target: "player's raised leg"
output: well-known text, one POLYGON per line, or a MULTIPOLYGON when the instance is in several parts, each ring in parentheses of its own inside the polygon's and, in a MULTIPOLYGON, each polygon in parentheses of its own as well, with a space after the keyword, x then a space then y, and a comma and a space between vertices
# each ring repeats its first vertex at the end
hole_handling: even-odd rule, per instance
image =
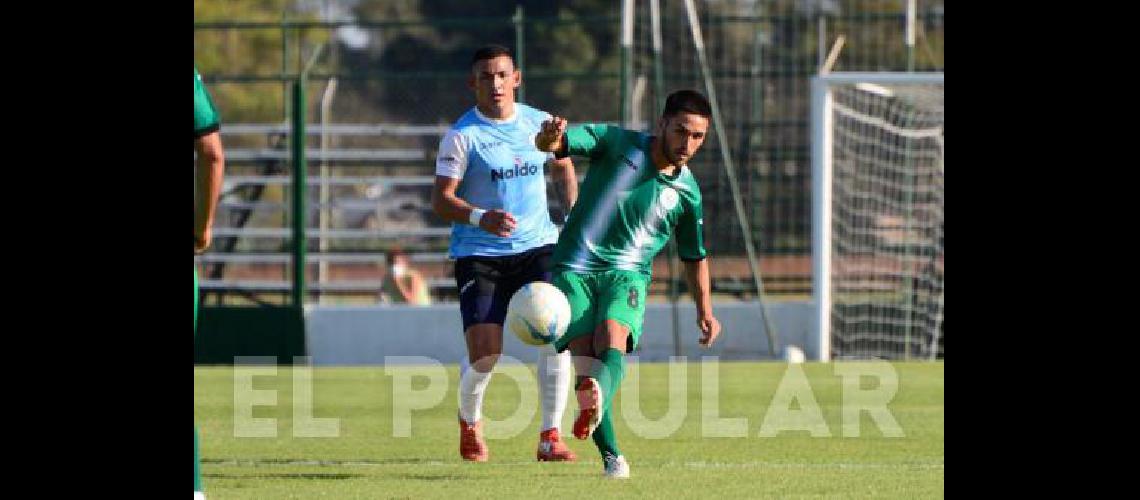
POLYGON ((593 347, 593 337, 595 326, 594 284, 596 280, 590 274, 563 270, 554 273, 551 283, 562 291, 566 297, 571 309, 570 321, 566 331, 553 345, 554 349, 560 352, 570 351, 576 376, 575 389, 579 407, 579 413, 573 425, 572 432, 577 439, 584 439, 589 436, 600 420, 601 398, 596 382, 590 376, 596 362, 593 347))
POLYGON ((637 345, 644 317, 644 297, 648 287, 648 278, 639 273, 627 271, 612 271, 599 276, 599 301, 600 317, 604 318, 593 334, 593 348, 598 361, 593 368, 592 376, 600 390, 602 418, 592 435, 602 457, 606 476, 612 478, 629 478, 629 466, 617 445, 613 424, 613 401, 624 378, 625 370, 624 354, 631 351, 637 345))
POLYGON ((585 336, 572 340, 568 345, 573 357, 576 375, 575 392, 579 408, 579 412, 573 425, 572 431, 574 436, 579 439, 585 439, 591 435, 601 422, 603 409, 603 399, 601 388, 595 377, 595 368, 599 363, 594 353, 592 337, 585 336))
POLYGON ((618 446, 613 425, 613 400, 624 378, 625 364, 624 355, 629 335, 629 328, 613 319, 607 319, 599 326, 593 339, 595 352, 599 352, 592 374, 602 398, 600 402, 602 416, 592 434, 593 440, 603 459, 604 469, 607 477, 624 478, 629 476, 629 468, 618 446))

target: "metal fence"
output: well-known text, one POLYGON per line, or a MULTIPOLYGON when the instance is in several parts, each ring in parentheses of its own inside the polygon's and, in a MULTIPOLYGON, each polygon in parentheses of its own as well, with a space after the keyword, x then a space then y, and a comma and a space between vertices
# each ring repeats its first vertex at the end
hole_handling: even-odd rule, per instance
MULTIPOLYGON (((471 51, 486 42, 513 46, 524 80, 519 100, 579 122, 621 122, 648 127, 664 94, 680 88, 703 89, 682 1, 661 0, 661 58, 655 67, 648 0, 635 1, 633 49, 624 60, 620 49, 621 17, 619 1, 608 11, 579 16, 568 10, 551 15, 527 2, 504 7, 501 16, 412 20, 289 20, 278 22, 207 19, 195 20, 195 62, 221 110, 228 161, 226 187, 213 250, 201 257, 208 303, 289 302, 291 231, 290 82, 309 61, 306 146, 308 165, 307 258, 311 300, 374 301, 383 273, 381 252, 397 244, 413 252, 413 262, 427 274, 437 300, 452 299, 455 292, 446 255, 447 225, 432 214, 427 202, 438 141, 448 125, 474 104, 466 82, 471 51), (655 71, 661 71, 662 89, 653 86, 655 71)), ((907 46, 905 2, 857 1, 734 1, 699 2, 700 19, 727 138, 769 297, 806 298, 811 294, 809 82, 839 34, 847 39, 834 68, 838 71, 939 71, 944 69, 944 2, 919 2, 915 44, 907 46)), ((717 296, 746 298, 755 293, 717 142, 712 136, 691 165, 704 191, 707 238, 717 296)), ((667 276, 664 253, 655 264, 654 298, 662 297, 667 276)), ((562 210, 552 196, 552 211, 562 210)))

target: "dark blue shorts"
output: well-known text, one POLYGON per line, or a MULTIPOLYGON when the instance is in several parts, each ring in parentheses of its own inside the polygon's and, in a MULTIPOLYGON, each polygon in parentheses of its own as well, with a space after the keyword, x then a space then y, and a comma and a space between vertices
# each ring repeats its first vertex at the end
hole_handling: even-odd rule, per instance
POLYGON ((536 281, 551 281, 551 261, 554 245, 545 245, 514 256, 490 257, 475 256, 458 258, 455 264, 455 276, 458 289, 464 331, 474 324, 486 323, 503 324, 510 298, 519 288, 528 283, 536 281))

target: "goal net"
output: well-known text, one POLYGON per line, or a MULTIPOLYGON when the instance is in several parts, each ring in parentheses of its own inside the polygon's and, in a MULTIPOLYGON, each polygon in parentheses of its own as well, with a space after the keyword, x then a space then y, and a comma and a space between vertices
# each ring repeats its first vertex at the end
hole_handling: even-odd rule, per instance
POLYGON ((813 293, 817 307, 821 359, 938 359, 944 356, 944 82, 943 73, 834 73, 812 79, 813 216, 813 293))

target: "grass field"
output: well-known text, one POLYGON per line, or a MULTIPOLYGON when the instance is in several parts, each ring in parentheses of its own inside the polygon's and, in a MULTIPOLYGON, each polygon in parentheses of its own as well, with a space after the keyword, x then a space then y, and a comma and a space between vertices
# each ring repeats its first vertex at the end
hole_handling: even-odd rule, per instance
MULTIPOLYGON (((584 498, 927 498, 944 496, 944 363, 894 363, 899 390, 887 407, 906 436, 888 438, 867 412, 860 413, 859 437, 845 437, 843 423, 844 380, 834 371, 837 364, 799 364, 826 423, 826 437, 812 437, 807 430, 784 431, 773 437, 759 437, 775 394, 789 366, 781 363, 722 362, 717 369, 720 390, 714 399, 702 391, 702 370, 699 360, 687 364, 686 385, 669 389, 669 365, 662 363, 633 364, 615 404, 618 441, 631 466, 632 479, 608 482, 601 477, 601 463, 592 441, 576 441, 567 431, 577 408, 571 396, 563 425, 569 445, 580 455, 577 463, 536 463, 534 455, 540 419, 537 411, 526 428, 513 437, 489 440, 490 463, 465 463, 457 455, 456 390, 458 378, 456 366, 447 367, 448 385, 439 405, 411 412, 411 437, 394 437, 393 407, 394 373, 412 368, 323 368, 311 370, 312 418, 337 420, 337 437, 294 437, 293 376, 290 367, 278 367, 275 374, 253 377, 253 390, 276 395, 276 405, 261 403, 252 410, 252 418, 276 418, 276 437, 236 437, 234 392, 244 393, 232 367, 196 367, 195 420, 200 429, 204 487, 210 500, 312 498, 556 498, 576 496, 584 498), (667 438, 638 437, 623 418, 621 398, 637 392, 641 415, 652 420, 668 416, 670 394, 685 394, 683 406, 675 395, 675 408, 685 412, 679 428, 667 438), (747 420, 746 437, 709 437, 702 424, 702 410, 714 401, 719 407, 717 418, 747 420)), ((489 388, 483 408, 488 421, 504 421, 520 408, 520 399, 538 404, 534 386, 520 388, 511 377, 496 374, 489 388)), ((413 380, 412 390, 427 390, 427 378, 413 380)), ((862 389, 878 385, 864 376, 862 389)), ((805 401, 799 400, 789 409, 801 410, 805 401)))

